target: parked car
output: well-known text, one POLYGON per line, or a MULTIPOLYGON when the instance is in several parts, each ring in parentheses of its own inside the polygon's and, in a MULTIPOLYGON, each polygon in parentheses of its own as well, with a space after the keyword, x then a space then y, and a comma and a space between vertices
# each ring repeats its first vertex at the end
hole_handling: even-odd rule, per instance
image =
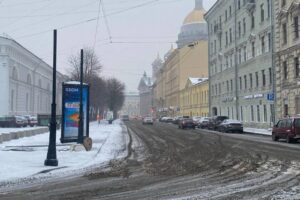
POLYGON ((286 139, 287 143, 290 143, 296 140, 299 140, 300 138, 300 117, 292 117, 290 118, 280 119, 273 128, 272 131, 272 137, 273 141, 277 141, 282 138, 285 139, 286 139))
POLYGON ((162 117, 161 122, 170 123, 174 122, 173 121, 173 118, 169 117, 162 117))
POLYGON ((227 133, 228 132, 234 132, 243 133, 243 126, 242 122, 241 122, 237 120, 227 119, 228 120, 224 120, 221 124, 218 125, 218 131, 227 133))
POLYGON ((23 127, 25 124, 24 118, 19 116, 1 116, 0 119, 0 127, 23 127))
POLYGON ((193 119, 193 120, 196 125, 197 127, 199 123, 199 122, 202 117, 200 116, 195 116, 191 118, 193 119))
POLYGON ((211 118, 208 117, 202 117, 199 121, 197 125, 199 127, 197 128, 205 129, 203 128, 208 128, 209 119, 211 118))
POLYGON ((178 126, 178 128, 183 128, 181 129, 190 128, 194 129, 196 128, 196 124, 194 123, 193 119, 189 118, 183 118, 179 121, 178 126))
POLYGON ((28 123, 28 124, 30 127, 37 126, 38 122, 37 117, 28 115, 23 116, 27 119, 28 123))
POLYGON ((190 117, 188 116, 178 116, 174 118, 173 123, 175 124, 179 124, 179 122, 183 119, 187 119, 190 117))
POLYGON ((122 121, 129 121, 129 116, 127 115, 121 115, 121 117, 120 117, 122 121))
POLYGON ((149 124, 153 125, 154 122, 152 117, 144 117, 143 122, 143 124, 149 124))
POLYGON ((227 116, 216 116, 212 117, 209 121, 207 127, 208 125, 208 129, 213 130, 217 130, 219 124, 221 124, 224 120, 229 119, 227 116))

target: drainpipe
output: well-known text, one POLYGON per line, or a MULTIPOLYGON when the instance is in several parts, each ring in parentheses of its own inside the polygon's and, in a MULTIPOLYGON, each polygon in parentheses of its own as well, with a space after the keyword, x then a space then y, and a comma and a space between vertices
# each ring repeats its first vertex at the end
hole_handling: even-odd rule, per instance
POLYGON ((237 45, 237 38, 236 34, 237 30, 236 31, 237 19, 237 5, 236 7, 237 2, 238 1, 234 0, 234 40, 235 38, 234 47, 234 57, 235 73, 235 90, 236 106, 236 116, 238 121, 239 119, 239 111, 238 113, 239 107, 239 99, 238 94, 239 96, 238 89, 238 74, 237 57, 237 49, 236 51, 237 45))
MULTIPOLYGON (((271 43, 272 59, 272 76, 273 82, 272 87, 272 91, 274 95, 273 110, 271 110, 271 118, 274 124, 277 119, 276 114, 277 113, 276 110, 275 105, 277 105, 277 101, 276 84, 276 65, 275 61, 276 57, 276 53, 275 49, 276 47, 274 43, 275 43, 275 22, 275 15, 274 8, 275 10, 274 1, 272 0, 270 0, 271 22, 271 43)), ((271 122, 270 123, 271 125, 271 122)))
POLYGON ((210 54, 211 50, 210 43, 211 36, 209 34, 211 30, 210 29, 209 23, 207 23, 208 29, 207 27, 208 33, 208 74, 209 82, 208 80, 209 84, 208 95, 209 101, 208 101, 209 103, 208 108, 209 106, 208 110, 209 108, 208 113, 209 111, 208 116, 212 116, 211 107, 211 100, 212 102, 211 93, 211 80, 212 82, 211 77, 211 69, 210 71, 211 63, 211 59, 210 54))

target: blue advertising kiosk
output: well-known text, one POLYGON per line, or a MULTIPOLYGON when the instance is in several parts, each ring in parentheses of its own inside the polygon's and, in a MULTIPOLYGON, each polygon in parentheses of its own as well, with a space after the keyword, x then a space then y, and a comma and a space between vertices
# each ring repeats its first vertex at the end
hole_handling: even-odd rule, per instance
MULTIPOLYGON (((79 138, 78 131, 79 127, 80 105, 80 82, 71 81, 63 83, 62 102, 62 115, 61 138, 61 143, 78 142, 79 138)), ((82 100, 83 104, 83 138, 89 138, 89 85, 83 83, 83 96, 82 100)))

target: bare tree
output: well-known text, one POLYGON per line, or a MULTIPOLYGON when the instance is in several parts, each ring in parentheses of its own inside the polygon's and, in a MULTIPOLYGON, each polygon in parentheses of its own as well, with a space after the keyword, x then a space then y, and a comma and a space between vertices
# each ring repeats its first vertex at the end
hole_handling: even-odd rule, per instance
POLYGON ((118 80, 114 78, 112 78, 107 80, 107 103, 108 107, 114 114, 114 119, 118 118, 117 117, 117 112, 122 108, 124 101, 124 95, 125 85, 118 80))
MULTIPOLYGON (((98 57, 95 53, 93 49, 89 48, 85 48, 84 51, 84 58, 83 69, 84 79, 83 77, 84 82, 89 83, 93 77, 98 77, 102 68, 102 66, 98 57)), ((80 62, 81 58, 80 53, 80 52, 76 55, 74 55, 70 56, 69 61, 70 66, 69 73, 71 79, 74 80, 79 81, 80 79, 80 62)))

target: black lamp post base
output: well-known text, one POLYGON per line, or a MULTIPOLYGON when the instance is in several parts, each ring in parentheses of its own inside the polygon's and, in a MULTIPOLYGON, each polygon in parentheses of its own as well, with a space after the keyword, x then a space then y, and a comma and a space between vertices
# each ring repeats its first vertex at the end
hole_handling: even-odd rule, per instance
POLYGON ((56 159, 46 159, 44 163, 45 166, 58 166, 58 160, 56 159))

